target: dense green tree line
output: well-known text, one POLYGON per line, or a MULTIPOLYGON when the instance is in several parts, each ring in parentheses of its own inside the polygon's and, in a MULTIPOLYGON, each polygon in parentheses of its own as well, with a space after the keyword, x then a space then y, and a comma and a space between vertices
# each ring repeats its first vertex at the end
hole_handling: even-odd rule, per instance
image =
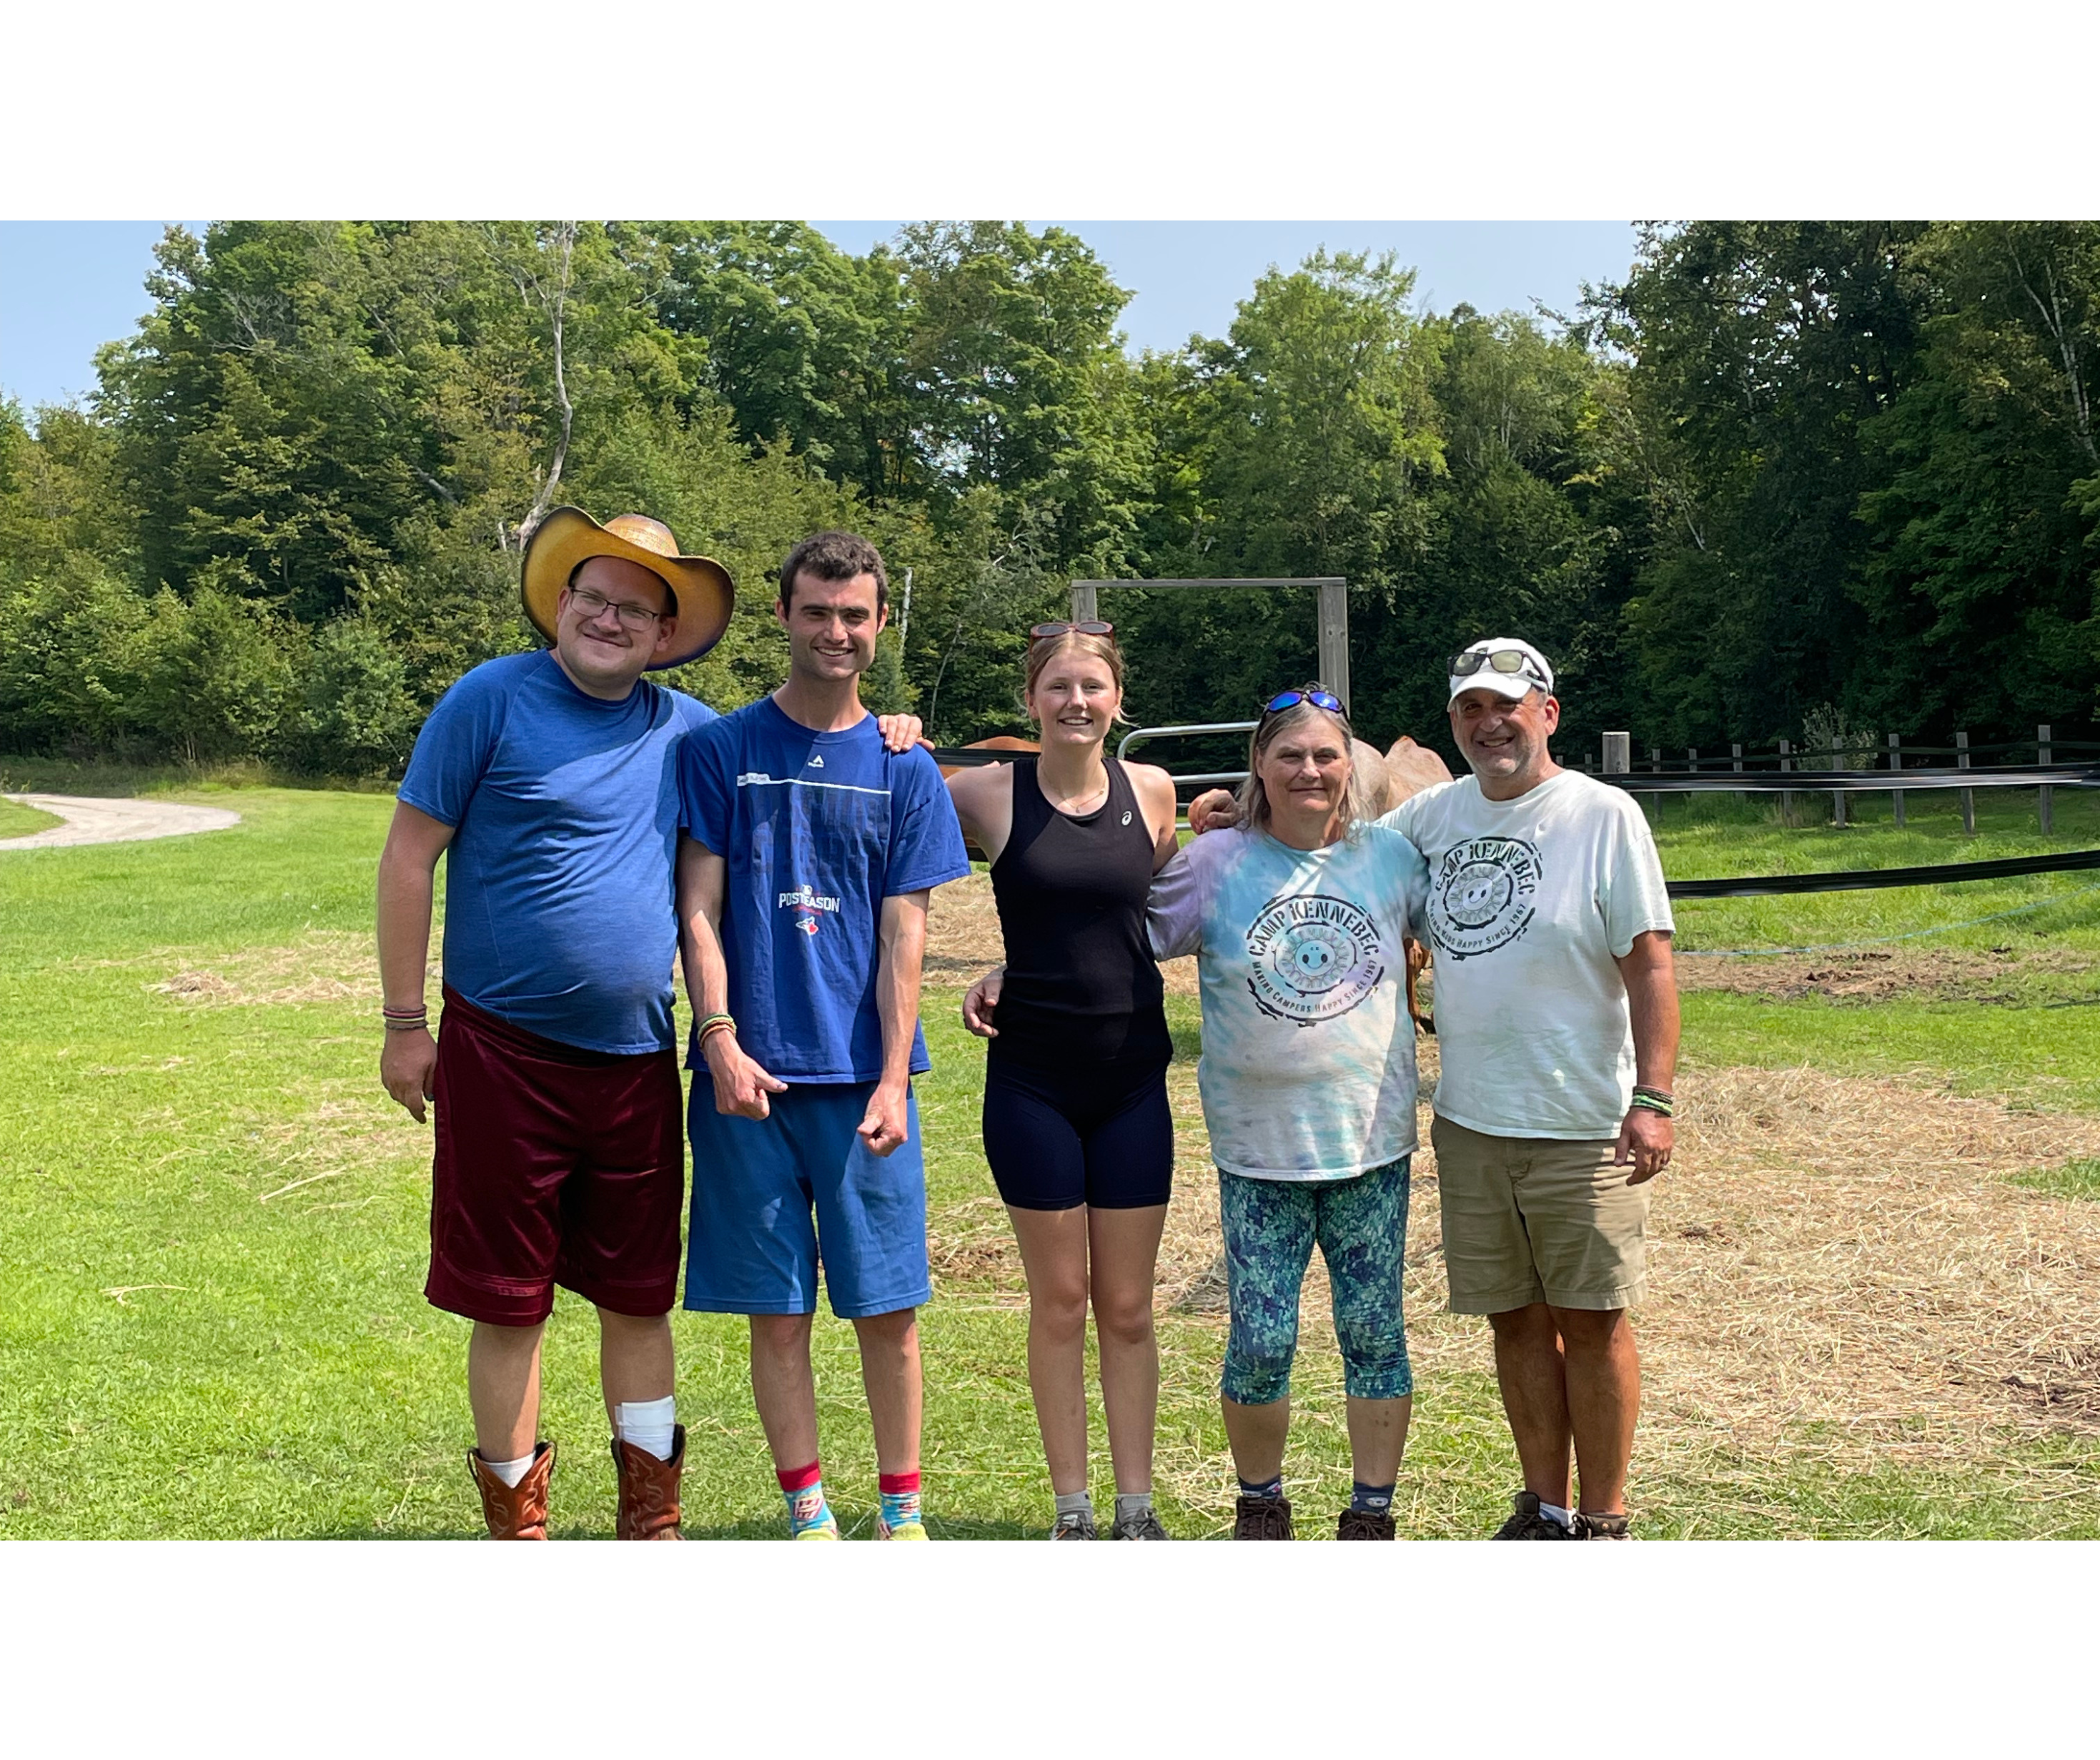
MULTIPOLYGON (((99 393, 83 408, 0 409, 0 750, 265 759, 323 773, 382 773, 399 766, 430 702, 466 666, 527 643, 514 590, 521 532, 550 504, 651 510, 737 575, 742 611, 727 640, 680 681, 722 707, 747 700, 777 674, 770 570, 816 525, 854 523, 883 543, 910 618, 885 645, 871 694, 917 709, 948 740, 1019 728, 1013 687, 1027 624, 1061 606, 1070 578, 1343 574, 1351 580, 1355 708, 1373 737, 1438 726, 1443 653, 1481 632, 1527 635, 1563 663, 1573 751, 1610 725, 1670 746, 1767 740, 1842 719, 1917 737, 2089 723, 2100 671, 2100 470, 2091 405, 2100 346, 2100 226, 1710 222, 1648 230, 1631 273, 1564 319, 1419 309, 1410 272, 1390 260, 1323 253, 1258 280, 1224 336, 1132 359, 1116 329, 1127 294, 1076 236, 1005 223, 917 224, 861 257, 797 223, 416 224, 229 223, 164 241, 141 329, 102 353, 99 393)), ((1311 596, 1111 593, 1102 605, 1127 636, 1140 719, 1229 719, 1314 667, 1311 596)))

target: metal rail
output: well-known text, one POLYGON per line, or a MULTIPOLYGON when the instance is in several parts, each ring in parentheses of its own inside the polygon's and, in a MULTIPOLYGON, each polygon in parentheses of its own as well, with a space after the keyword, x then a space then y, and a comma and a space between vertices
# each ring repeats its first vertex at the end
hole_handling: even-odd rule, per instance
POLYGON ((2027 765, 1972 768, 1814 772, 1693 773, 1681 772, 1621 772, 1597 774, 1596 780, 1635 793, 1884 793, 1933 789, 2100 787, 2100 767, 2027 765))
MULTIPOLYGON (((1132 745, 1158 737, 1186 737, 1249 733, 1260 725, 1256 720, 1213 724, 1190 724, 1132 728, 1119 743, 1117 755, 1119 760, 1126 758, 1132 745)), ((1170 775, 1176 785, 1237 785, 1248 775, 1245 771, 1170 775)))

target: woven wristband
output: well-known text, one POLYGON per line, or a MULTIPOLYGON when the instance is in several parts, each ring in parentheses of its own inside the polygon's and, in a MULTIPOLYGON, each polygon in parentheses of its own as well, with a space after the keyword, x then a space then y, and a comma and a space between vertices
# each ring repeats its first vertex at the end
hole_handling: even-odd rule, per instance
POLYGON ((703 1043, 712 1032, 721 1030, 735 1031, 735 1024, 733 1017, 725 1012, 708 1014, 701 1021, 697 1030, 697 1041, 703 1043))

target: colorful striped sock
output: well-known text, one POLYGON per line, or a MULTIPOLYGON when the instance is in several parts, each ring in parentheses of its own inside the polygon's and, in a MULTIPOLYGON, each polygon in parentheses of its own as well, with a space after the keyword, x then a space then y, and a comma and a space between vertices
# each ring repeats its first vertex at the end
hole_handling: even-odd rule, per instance
POLYGON ((893 1530, 905 1525, 921 1523, 920 1472, 915 1469, 907 1472, 879 1474, 880 1521, 885 1529, 893 1530))
POLYGON ((776 1476, 785 1499, 791 1524, 791 1536, 798 1538, 806 1531, 834 1523, 826 1500, 818 1461, 814 1460, 806 1466, 794 1469, 776 1469, 776 1476))
POLYGON ((1279 1474, 1264 1481, 1250 1481, 1243 1478, 1238 1480, 1239 1493, 1243 1497, 1268 1501, 1278 1501, 1283 1497, 1282 1476, 1279 1474))

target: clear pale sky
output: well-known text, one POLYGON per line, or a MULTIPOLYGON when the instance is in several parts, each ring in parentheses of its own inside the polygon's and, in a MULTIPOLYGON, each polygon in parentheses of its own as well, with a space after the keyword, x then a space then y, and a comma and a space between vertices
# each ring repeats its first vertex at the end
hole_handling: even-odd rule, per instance
MULTIPOLYGON (((1583 283, 1618 279, 1631 263, 1635 233, 1628 222, 1554 221, 1533 222, 1065 222, 1101 255, 1119 284, 1135 293, 1121 319, 1132 349, 1179 347, 1193 333, 1222 335, 1255 279, 1272 263, 1291 267, 1315 249, 1396 250, 1401 262, 1418 269, 1417 301, 1442 312, 1462 301, 1484 310, 1572 310, 1583 283)), ((129 334, 151 303, 142 286, 161 222, 0 222, 0 390, 29 406, 66 400, 94 388, 93 355, 100 344, 129 334)), ((895 232, 897 222, 816 222, 840 247, 858 253, 895 232)))

